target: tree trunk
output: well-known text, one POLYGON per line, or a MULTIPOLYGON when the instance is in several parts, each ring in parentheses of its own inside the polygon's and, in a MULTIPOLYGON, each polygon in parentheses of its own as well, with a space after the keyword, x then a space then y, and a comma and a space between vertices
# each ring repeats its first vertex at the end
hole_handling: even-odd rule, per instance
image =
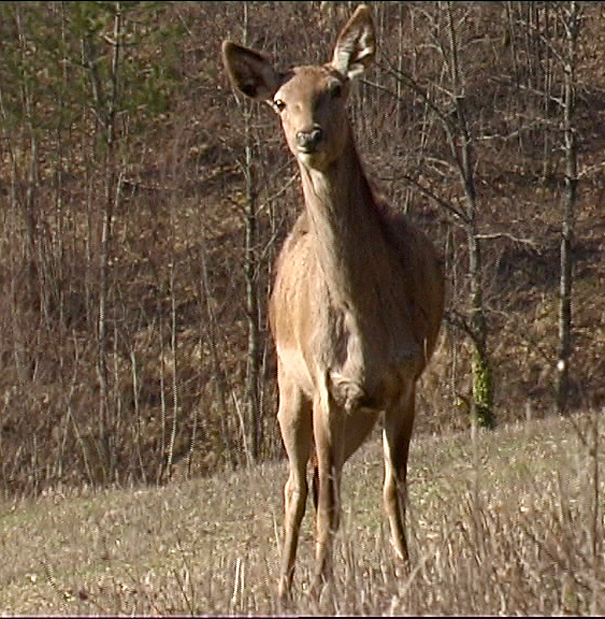
POLYGON ((577 148, 574 122, 575 66, 575 55, 579 23, 577 2, 571 1, 565 21, 565 26, 567 45, 567 56, 565 65, 563 110, 564 116, 564 142, 566 167, 565 176, 565 184, 566 188, 562 222, 560 257, 560 287, 559 332, 557 403, 558 413, 563 414, 568 410, 569 382, 569 361, 572 349, 572 295, 573 273, 573 241, 576 210, 578 177, 577 172, 577 148))
MULTIPOLYGON (((116 134, 116 117, 119 100, 120 45, 122 21, 122 8, 120 2, 115 2, 113 26, 111 74, 111 90, 107 97, 96 68, 97 56, 94 48, 93 33, 88 33, 83 42, 83 48, 92 88, 96 113, 101 122, 105 146, 105 179, 103 213, 100 245, 99 276, 97 359, 97 374, 99 382, 99 414, 98 419, 99 439, 102 443, 110 437, 108 431, 111 425, 109 418, 108 372, 107 363, 107 315, 113 212, 120 198, 120 181, 117 177, 115 148, 116 134)), ((101 445, 108 453, 112 452, 110 445, 101 445)))
MULTIPOLYGON (((447 9, 450 61, 450 65, 460 145, 456 159, 464 190, 466 211, 465 223, 468 241, 469 258, 470 308, 471 316, 470 325, 474 348, 471 367, 472 368, 473 420, 481 426, 490 428, 494 426, 491 366, 489 361, 487 340, 488 336, 487 322, 483 302, 482 266, 481 244, 478 236, 476 219, 477 211, 477 203, 474 172, 474 163, 473 140, 469 127, 466 111, 466 100, 464 90, 464 85, 460 83, 460 71, 456 33, 452 11, 451 2, 447 2, 447 9)), ((455 138, 451 135, 450 142, 454 149, 455 138)))
POLYGON ((249 416, 249 442, 252 460, 255 461, 259 458, 262 441, 262 425, 260 417, 259 388, 260 362, 260 342, 259 309, 257 278, 258 268, 256 253, 257 235, 256 195, 252 174, 252 150, 249 138, 249 115, 246 114, 246 159, 245 168, 246 172, 245 257, 244 271, 246 288, 246 313, 248 325, 248 347, 246 381, 246 388, 249 416))
MULTIPOLYGON (((244 272, 246 291, 246 314, 248 326, 248 347, 246 381, 247 423, 249 455, 252 461, 257 461, 260 455, 262 440, 262 422, 260 415, 259 379, 260 375, 260 325, 258 291, 257 230, 257 192, 253 169, 253 149, 250 123, 253 109, 251 102, 242 101, 242 110, 244 121, 245 154, 244 171, 246 193, 245 204, 245 247, 244 272)), ((244 45, 247 41, 248 23, 247 7, 244 3, 244 45)))

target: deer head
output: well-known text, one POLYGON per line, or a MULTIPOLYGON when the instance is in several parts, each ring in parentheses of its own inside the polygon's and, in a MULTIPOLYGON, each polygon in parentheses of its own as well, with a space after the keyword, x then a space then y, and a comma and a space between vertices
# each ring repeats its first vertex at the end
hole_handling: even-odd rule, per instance
POLYGON ((346 104, 351 81, 363 73, 373 60, 375 53, 374 28, 368 6, 359 6, 339 35, 333 53, 331 62, 320 66, 300 66, 284 72, 277 71, 267 58, 258 52, 228 41, 223 42, 223 59, 228 72, 235 86, 249 98, 267 101, 280 117, 289 148, 302 166, 322 170, 339 158, 350 135, 346 104))

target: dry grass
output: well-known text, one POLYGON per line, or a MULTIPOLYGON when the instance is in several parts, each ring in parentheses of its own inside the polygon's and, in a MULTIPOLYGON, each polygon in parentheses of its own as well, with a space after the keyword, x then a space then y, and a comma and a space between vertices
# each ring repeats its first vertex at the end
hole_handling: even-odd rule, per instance
POLYGON ((39 498, 2 505, 2 566, 0 576, 1 614, 273 614, 285 611, 306 614, 605 614, 605 574, 603 534, 604 482, 595 477, 605 446, 603 422, 598 442, 594 429, 599 415, 589 414, 569 419, 549 419, 508 426, 472 437, 468 432, 442 437, 418 437, 411 453, 409 530, 413 546, 412 570, 404 574, 391 557, 381 503, 382 460, 380 440, 370 441, 346 467, 343 491, 344 522, 338 539, 335 582, 317 604, 304 593, 313 568, 310 508, 304 523, 295 583, 296 599, 290 609, 280 609, 274 596, 281 520, 281 487, 285 477, 285 464, 263 465, 250 471, 169 485, 163 488, 62 493, 59 489, 39 498))

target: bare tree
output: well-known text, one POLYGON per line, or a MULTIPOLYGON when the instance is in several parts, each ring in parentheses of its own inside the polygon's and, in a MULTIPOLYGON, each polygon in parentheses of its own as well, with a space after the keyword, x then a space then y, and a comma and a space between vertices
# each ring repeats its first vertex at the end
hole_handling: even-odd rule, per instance
MULTIPOLYGON (((111 47, 109 70, 109 80, 104 80, 99 69, 99 61, 101 54, 97 48, 98 35, 93 28, 83 34, 82 41, 82 54, 83 62, 88 74, 96 118, 99 125, 104 146, 104 193, 99 266, 98 327, 97 344, 98 348, 97 369, 100 390, 98 423, 100 440, 108 439, 109 419, 108 369, 107 358, 108 335, 107 322, 109 286, 109 275, 111 259, 113 214, 119 204, 121 184, 119 176, 116 150, 117 132, 117 115, 121 104, 120 75, 122 27, 123 8, 121 2, 117 1, 110 6, 113 16, 112 35, 105 40, 111 47)), ((107 453, 113 451, 108 448, 107 453)))
POLYGON ((576 215, 578 175, 577 164, 577 131, 575 121, 575 101, 577 48, 581 19, 579 3, 573 0, 560 7, 560 17, 565 31, 565 48, 562 60, 564 71, 564 90, 562 103, 565 163, 565 199, 563 203, 561 234, 560 260, 559 337, 558 364, 557 406, 560 413, 565 413, 568 407, 569 385, 569 362, 572 350, 572 297, 573 275, 573 243, 576 215))
MULTIPOLYGON (((261 360, 260 353, 260 322, 258 290, 258 243, 257 200, 259 191, 255 171, 254 151, 252 122, 254 111, 254 104, 243 98, 237 98, 238 106, 241 112, 243 123, 244 150, 243 159, 237 161, 244 178, 245 193, 244 200, 244 217, 245 229, 244 252, 244 265, 243 269, 246 293, 245 298, 245 310, 248 332, 246 367, 245 400, 246 404, 245 435, 242 437, 245 454, 249 463, 258 460, 262 442, 262 427, 259 385, 261 360)), ((247 42, 249 26, 248 3, 243 3, 242 30, 243 41, 247 42)))
POLYGON ((484 239, 479 223, 480 206, 476 188, 476 138, 467 107, 467 91, 458 32, 459 22, 455 17, 452 2, 440 2, 430 9, 422 9, 425 17, 431 25, 432 41, 444 66, 438 83, 430 83, 428 87, 423 87, 416 78, 401 68, 389 65, 387 69, 389 73, 405 83, 423 101, 430 113, 438 119, 449 149, 449 159, 443 162, 443 168, 454 170, 458 178, 461 194, 460 206, 441 197, 433 190, 410 176, 405 177, 418 190, 428 196, 453 217, 455 223, 463 228, 466 237, 468 254, 467 274, 469 285, 468 309, 465 316, 458 312, 449 311, 449 319, 463 330, 471 339, 473 345, 472 362, 472 409, 473 417, 479 425, 490 427, 494 425, 493 406, 492 371, 488 343, 488 323, 484 306, 483 277, 484 268, 482 247, 484 239))

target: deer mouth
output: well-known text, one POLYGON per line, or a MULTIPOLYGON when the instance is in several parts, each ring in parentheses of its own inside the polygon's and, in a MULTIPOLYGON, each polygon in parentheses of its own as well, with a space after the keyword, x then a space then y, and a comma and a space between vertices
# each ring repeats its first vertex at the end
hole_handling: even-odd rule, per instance
POLYGON ((299 154, 308 155, 312 155, 318 153, 319 150, 318 145, 306 145, 302 146, 298 145, 297 150, 299 154))

